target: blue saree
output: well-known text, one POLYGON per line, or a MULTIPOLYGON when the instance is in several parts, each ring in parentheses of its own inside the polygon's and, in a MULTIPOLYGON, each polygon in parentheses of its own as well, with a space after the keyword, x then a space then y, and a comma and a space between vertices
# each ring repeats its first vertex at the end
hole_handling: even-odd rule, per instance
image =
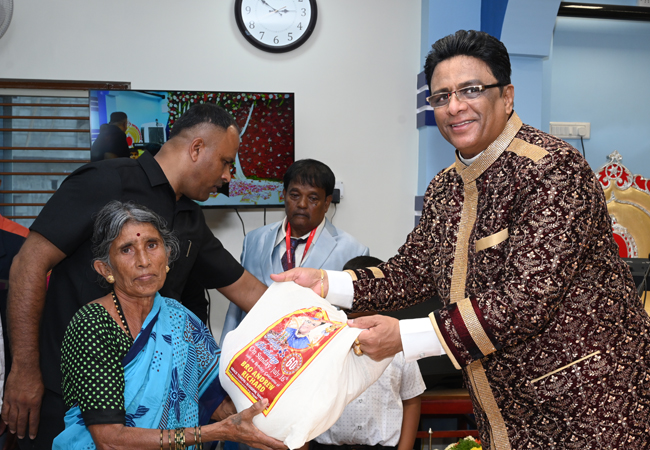
MULTIPOLYGON (((226 395, 220 384, 218 376, 220 355, 220 350, 206 326, 193 314, 176 301, 156 294, 153 306, 131 348, 123 359, 125 386, 124 395, 126 415, 126 426, 153 429, 172 429, 180 427, 192 427, 209 423, 210 416, 226 395)), ((96 449, 91 435, 86 427, 79 406, 73 406, 65 415, 65 430, 54 439, 53 449, 96 449)))

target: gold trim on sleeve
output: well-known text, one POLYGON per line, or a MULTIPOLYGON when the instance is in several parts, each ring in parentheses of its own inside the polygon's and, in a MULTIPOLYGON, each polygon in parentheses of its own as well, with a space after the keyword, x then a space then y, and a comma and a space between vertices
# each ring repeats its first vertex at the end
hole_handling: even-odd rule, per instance
POLYGON ((357 274, 352 270, 344 270, 344 272, 348 273, 351 277, 353 282, 358 280, 357 274))
POLYGON ((480 322, 476 314, 469 298, 465 298, 457 303, 460 314, 470 335, 479 349, 483 354, 485 356, 496 351, 496 349, 487 335, 480 322))
POLYGON ((374 277, 380 279, 385 277, 384 273, 378 268, 376 267, 369 267, 368 269, 373 273, 374 277))
POLYGON ((475 247, 475 251, 478 252, 488 248, 493 247, 508 239, 509 235, 508 229, 506 228, 494 234, 481 239, 476 242, 475 247))
POLYGON ((439 329, 437 322, 435 318, 435 314, 433 312, 429 314, 429 318, 436 333, 441 345, 445 351, 447 355, 456 369, 461 370, 461 366, 460 365, 455 358, 447 345, 446 341, 443 339, 442 334, 439 329))

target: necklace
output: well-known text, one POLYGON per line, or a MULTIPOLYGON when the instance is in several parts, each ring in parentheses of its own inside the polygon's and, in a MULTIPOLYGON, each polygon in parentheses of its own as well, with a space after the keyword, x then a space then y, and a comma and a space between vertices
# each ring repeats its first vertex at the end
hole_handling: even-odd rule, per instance
POLYGON ((131 333, 127 323, 120 303, 114 291, 114 289, 111 293, 117 312, 120 318, 123 325, 124 329, 132 342, 134 341, 134 339, 131 333))

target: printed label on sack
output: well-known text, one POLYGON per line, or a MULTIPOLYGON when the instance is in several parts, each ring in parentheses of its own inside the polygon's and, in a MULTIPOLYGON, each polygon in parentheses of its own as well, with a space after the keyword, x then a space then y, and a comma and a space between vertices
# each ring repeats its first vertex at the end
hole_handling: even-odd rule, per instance
POLYGON ((233 357, 226 370, 226 374, 253 403, 265 398, 269 399, 269 404, 263 413, 266 417, 283 393, 346 324, 341 322, 331 321, 325 311, 318 307, 313 307, 296 311, 283 317, 265 330, 233 357))

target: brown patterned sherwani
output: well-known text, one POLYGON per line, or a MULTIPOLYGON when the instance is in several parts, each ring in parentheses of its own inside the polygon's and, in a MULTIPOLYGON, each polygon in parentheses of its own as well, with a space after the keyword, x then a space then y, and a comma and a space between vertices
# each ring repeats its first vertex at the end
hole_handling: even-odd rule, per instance
POLYGON ((524 124, 514 112, 502 134, 468 168, 459 162, 435 176, 427 191, 420 222, 397 255, 378 268, 356 271, 354 310, 402 308, 439 294, 446 306, 430 316, 439 338, 453 362, 463 370, 478 421, 480 437, 486 449, 614 449, 650 447, 650 319, 641 307, 629 270, 619 258, 602 189, 584 158, 569 144, 524 124))

